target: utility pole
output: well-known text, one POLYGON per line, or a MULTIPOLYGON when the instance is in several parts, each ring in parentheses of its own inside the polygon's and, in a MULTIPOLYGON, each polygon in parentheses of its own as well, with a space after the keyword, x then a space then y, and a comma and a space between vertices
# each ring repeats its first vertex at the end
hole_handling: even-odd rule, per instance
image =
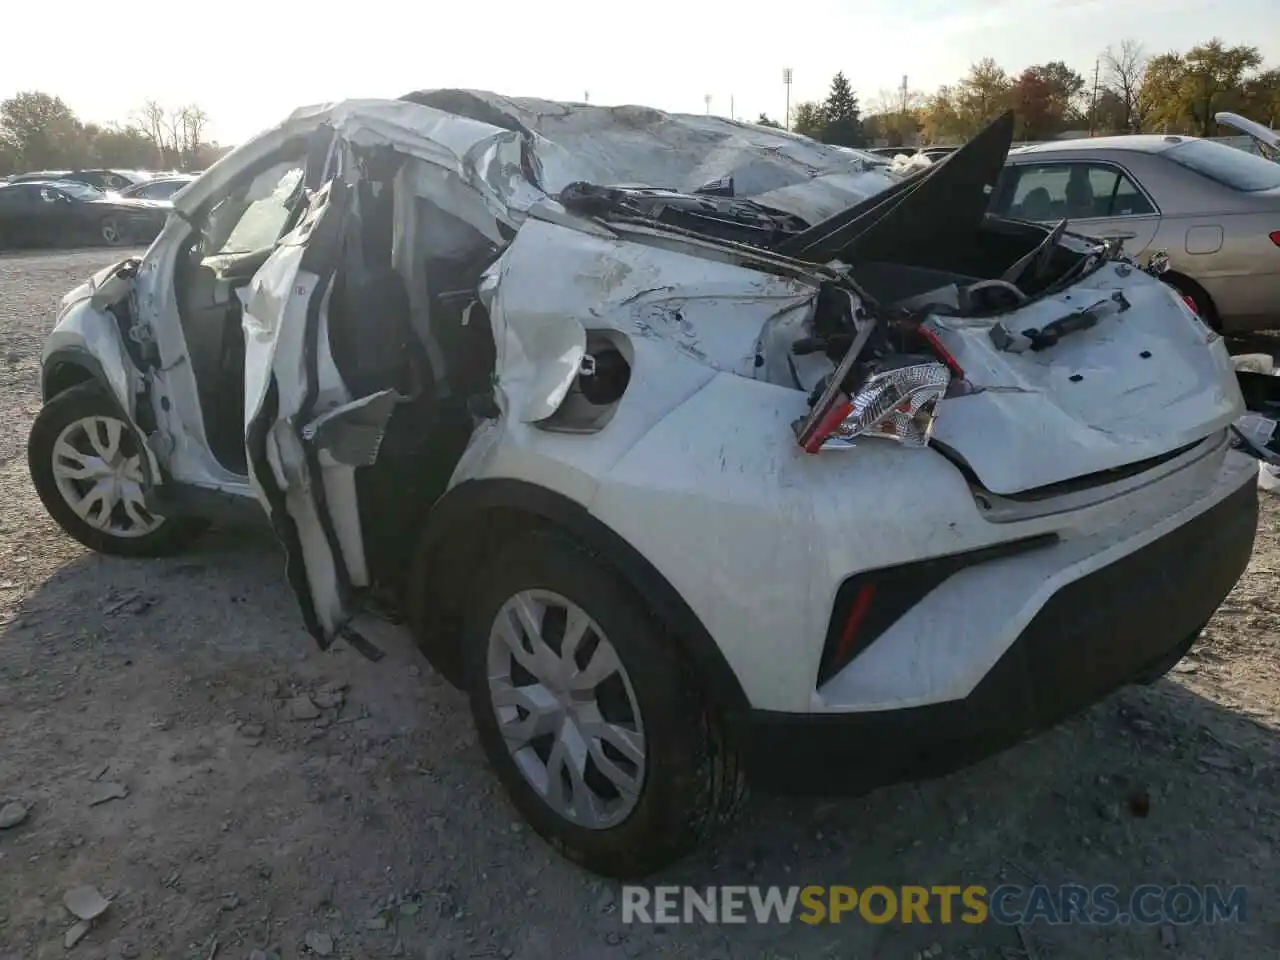
POLYGON ((908 76, 903 74, 901 89, 901 98, 902 112, 905 118, 908 111, 908 76))
POLYGON ((590 94, 589 90, 584 90, 584 102, 589 104, 590 100, 590 94))
POLYGON ((735 109, 735 102, 734 97, 731 93, 730 112, 730 117, 731 121, 736 120, 735 109))
POLYGON ((1096 107, 1098 90, 1100 61, 1095 58, 1095 72, 1092 95, 1090 113, 1089 136, 1092 137, 1095 131, 1096 107))
POLYGON ((712 94, 708 93, 704 95, 704 100, 706 108, 707 115, 710 115, 710 108, 712 100, 713 99, 712 94))
POLYGON ((789 67, 783 68, 783 81, 785 88, 786 94, 784 122, 784 128, 790 132, 790 96, 793 77, 793 70, 789 67))

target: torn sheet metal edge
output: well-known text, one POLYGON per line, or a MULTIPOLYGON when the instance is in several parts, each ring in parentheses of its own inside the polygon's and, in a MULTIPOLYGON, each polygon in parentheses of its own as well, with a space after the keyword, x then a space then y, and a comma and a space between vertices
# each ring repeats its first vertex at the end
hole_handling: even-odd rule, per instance
POLYGON ((303 440, 314 444, 318 451, 326 453, 337 463, 354 467, 371 465, 376 461, 386 428, 400 398, 395 389, 387 389, 330 409, 304 426, 300 432, 303 440))

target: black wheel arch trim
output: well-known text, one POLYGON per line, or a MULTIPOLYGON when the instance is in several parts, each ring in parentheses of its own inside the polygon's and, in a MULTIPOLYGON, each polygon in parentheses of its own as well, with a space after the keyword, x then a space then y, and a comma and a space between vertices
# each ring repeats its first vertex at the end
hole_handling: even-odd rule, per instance
MULTIPOLYGON (((431 507, 412 562, 406 607, 423 651, 435 667, 455 685, 461 682, 460 651, 457 644, 458 611, 445 609, 449 597, 431 590, 431 568, 443 557, 443 569, 459 569, 448 560, 451 551, 464 556, 468 544, 478 551, 492 550, 494 541, 479 546, 474 531, 484 529, 485 518, 496 513, 521 514, 532 528, 551 526, 563 531, 601 558, 632 583, 691 660, 713 708, 729 718, 749 711, 751 705, 736 674, 705 626, 672 584, 630 543, 581 504, 546 488, 516 479, 490 478, 465 481, 447 492, 431 507)), ((516 536, 525 529, 517 525, 510 530, 516 536)))
POLYGON ((63 391, 86 381, 93 380, 99 383, 119 405, 118 399, 110 389, 109 380, 101 363, 94 355, 87 350, 72 346, 63 346, 49 354, 42 362, 41 379, 41 402, 47 402, 63 391), (82 374, 69 380, 60 374, 68 368, 79 370, 82 374))

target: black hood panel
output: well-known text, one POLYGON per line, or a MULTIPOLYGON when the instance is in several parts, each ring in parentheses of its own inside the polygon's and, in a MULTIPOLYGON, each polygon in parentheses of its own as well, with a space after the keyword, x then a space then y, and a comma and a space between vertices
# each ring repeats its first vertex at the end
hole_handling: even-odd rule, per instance
POLYGON ((922 244, 931 247, 950 242, 967 242, 982 223, 1014 137, 1014 115, 1011 110, 995 120, 959 149, 924 171, 776 245, 775 253, 817 263, 839 260, 852 263, 864 260, 911 262, 922 244))

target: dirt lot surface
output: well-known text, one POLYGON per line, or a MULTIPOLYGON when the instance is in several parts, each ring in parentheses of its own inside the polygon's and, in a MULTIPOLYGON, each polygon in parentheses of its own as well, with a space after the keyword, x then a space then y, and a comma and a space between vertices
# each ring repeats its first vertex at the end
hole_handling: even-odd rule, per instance
POLYGON ((322 654, 301 628, 275 543, 244 532, 213 532, 185 557, 136 563, 90 555, 54 528, 29 485, 25 456, 27 428, 38 409, 38 354, 61 294, 115 255, 99 251, 0 257, 0 805, 17 800, 27 811, 21 823, 0 831, 0 957, 249 958, 255 949, 296 957, 741 958, 1254 958, 1280 955, 1280 594, 1280 500, 1267 497, 1252 566, 1189 658, 1155 687, 1123 692, 1062 728, 957 776, 830 803, 754 799, 740 824, 708 850, 657 883, 912 884, 1242 884, 1249 889, 1245 921, 1214 926, 868 925, 625 926, 617 889, 564 863, 518 822, 478 751, 463 698, 432 673, 405 637, 387 625, 379 636, 388 659, 373 665, 343 646, 322 654), (65 891, 90 883, 113 901, 83 940, 67 952, 65 891), (308 693, 321 705, 299 720, 293 698, 308 693))

